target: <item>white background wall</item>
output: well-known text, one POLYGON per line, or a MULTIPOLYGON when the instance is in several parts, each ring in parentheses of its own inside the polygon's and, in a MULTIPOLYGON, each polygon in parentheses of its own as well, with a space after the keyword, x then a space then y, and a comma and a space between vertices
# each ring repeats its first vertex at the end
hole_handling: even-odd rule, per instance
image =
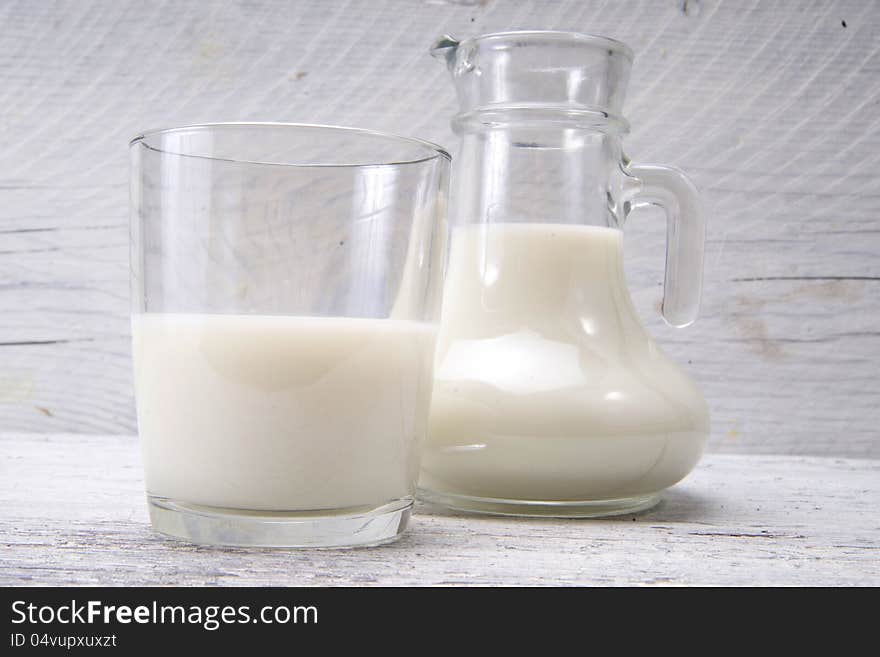
POLYGON ((433 38, 446 31, 457 36, 510 29, 566 29, 610 35, 631 44, 637 55, 625 112, 633 126, 626 150, 635 161, 677 164, 691 173, 704 192, 710 223, 703 318, 681 332, 664 326, 655 313, 661 291, 664 227, 659 214, 634 215, 627 229, 627 268, 637 306, 660 343, 700 382, 713 411, 712 448, 724 451, 830 454, 878 457, 880 316, 880 3, 871 0, 798 2, 692 0, 586 1, 251 0, 247 1, 0 0, 0 431, 135 432, 129 358, 127 232, 127 140, 141 129, 204 121, 275 120, 356 125, 433 139, 455 149, 448 121, 456 106, 446 70, 425 53, 433 38))

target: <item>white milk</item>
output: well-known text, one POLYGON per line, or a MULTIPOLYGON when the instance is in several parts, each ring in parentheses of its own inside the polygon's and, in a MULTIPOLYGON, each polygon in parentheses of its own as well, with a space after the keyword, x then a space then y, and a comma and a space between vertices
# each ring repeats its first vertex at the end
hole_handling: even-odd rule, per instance
POLYGON ((377 506, 413 494, 430 396, 432 358, 436 327, 408 321, 335 318, 305 318, 272 316, 146 314, 133 317, 132 323, 138 417, 148 494, 184 502, 237 509, 289 511, 377 506))
POLYGON ((513 223, 465 226, 453 232, 435 367, 435 382, 427 442, 419 485, 435 492, 512 500, 585 501, 633 497, 663 490, 687 474, 699 458, 709 429, 706 403, 691 381, 664 355, 644 330, 632 305, 624 280, 620 231, 597 227, 513 223))

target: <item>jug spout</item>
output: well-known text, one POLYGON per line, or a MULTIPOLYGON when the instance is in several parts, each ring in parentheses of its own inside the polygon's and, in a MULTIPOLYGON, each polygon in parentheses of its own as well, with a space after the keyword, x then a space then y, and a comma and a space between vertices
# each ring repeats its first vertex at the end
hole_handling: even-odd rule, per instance
POLYGON ((430 49, 431 56, 445 61, 454 81, 463 113, 486 107, 539 106, 576 111, 604 112, 619 119, 632 60, 632 51, 624 44, 606 37, 558 31, 517 31, 493 33, 459 39, 445 34, 435 40, 430 49))
POLYGON ((457 49, 461 42, 448 34, 444 34, 435 40, 429 51, 432 56, 437 59, 444 60, 449 68, 453 66, 457 49))

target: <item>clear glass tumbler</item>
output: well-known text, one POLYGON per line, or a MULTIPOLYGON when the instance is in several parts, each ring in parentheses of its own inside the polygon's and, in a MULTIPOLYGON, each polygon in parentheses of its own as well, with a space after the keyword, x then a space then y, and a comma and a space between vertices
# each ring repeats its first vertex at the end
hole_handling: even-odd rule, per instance
POLYGON ((450 155, 431 143, 358 129, 290 124, 210 124, 147 132, 131 141, 131 249, 133 353, 138 420, 151 522, 158 532, 198 543, 263 546, 348 546, 377 544, 393 540, 405 529, 414 495, 429 404, 445 232, 445 201, 450 155))

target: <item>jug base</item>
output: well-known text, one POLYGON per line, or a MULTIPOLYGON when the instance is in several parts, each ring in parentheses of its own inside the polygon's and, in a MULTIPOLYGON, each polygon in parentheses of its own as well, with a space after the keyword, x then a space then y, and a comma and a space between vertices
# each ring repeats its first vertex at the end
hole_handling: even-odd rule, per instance
POLYGON ((417 496, 419 500, 458 511, 491 515, 529 517, 574 518, 597 518, 631 514, 647 510, 658 504, 663 496, 659 492, 641 496, 615 499, 580 501, 542 501, 489 498, 445 493, 419 488, 417 496))

